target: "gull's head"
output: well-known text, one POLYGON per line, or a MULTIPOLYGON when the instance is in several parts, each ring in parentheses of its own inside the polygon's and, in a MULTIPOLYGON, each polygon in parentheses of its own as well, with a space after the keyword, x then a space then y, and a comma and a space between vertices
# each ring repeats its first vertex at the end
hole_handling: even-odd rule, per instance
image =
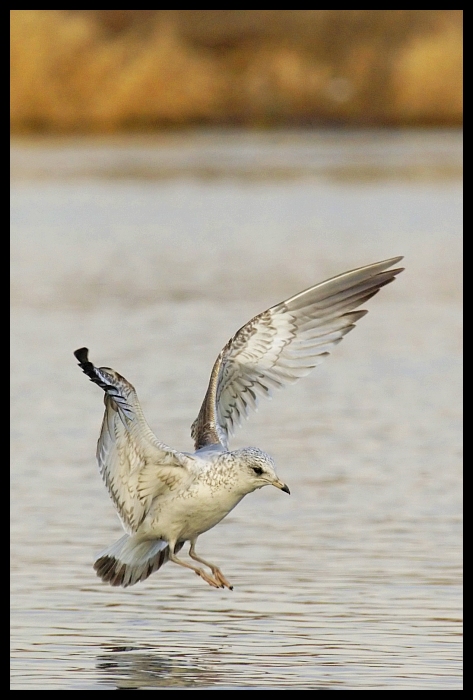
POLYGON ((266 453, 259 449, 254 447, 248 447, 233 452, 234 456, 238 458, 242 483, 247 493, 248 493, 264 486, 271 485, 289 494, 290 492, 288 487, 277 475, 275 471, 273 459, 266 453))

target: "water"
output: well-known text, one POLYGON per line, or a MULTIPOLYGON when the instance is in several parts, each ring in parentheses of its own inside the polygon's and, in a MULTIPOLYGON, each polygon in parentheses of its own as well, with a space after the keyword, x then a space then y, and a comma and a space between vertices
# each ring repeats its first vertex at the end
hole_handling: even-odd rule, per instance
POLYGON ((219 132, 169 135, 148 139, 15 142, 12 151, 12 672, 11 689, 265 689, 460 689, 462 685, 461 608, 461 318, 460 295, 461 229, 461 134, 454 132, 387 132, 250 134, 219 132), (220 525, 199 539, 200 553, 218 564, 235 586, 234 592, 212 589, 191 573, 170 564, 138 586, 120 591, 100 583, 91 567, 95 554, 120 536, 121 529, 95 466, 94 454, 102 413, 102 396, 77 367, 71 351, 86 344, 95 363, 114 367, 136 386, 147 417, 157 436, 178 449, 191 449, 189 427, 197 413, 216 354, 234 331, 254 314, 308 286, 347 269, 403 253, 406 272, 367 304, 370 312, 321 367, 266 405, 236 434, 231 447, 255 444, 274 456, 279 474, 291 487, 291 497, 269 488, 250 495, 220 525))

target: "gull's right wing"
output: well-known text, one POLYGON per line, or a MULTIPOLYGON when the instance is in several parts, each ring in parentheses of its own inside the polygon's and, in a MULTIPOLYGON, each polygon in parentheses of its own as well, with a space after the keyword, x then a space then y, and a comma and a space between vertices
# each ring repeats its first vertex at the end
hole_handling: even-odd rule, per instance
POLYGON ((190 456, 172 449, 157 439, 146 422, 134 388, 126 379, 110 368, 103 367, 97 368, 89 361, 87 348, 82 348, 73 352, 83 372, 105 392, 105 411, 100 435, 97 446, 97 458, 100 471, 126 531, 130 534, 136 531, 146 514, 153 499, 171 490, 185 485, 193 479, 195 460, 190 456))

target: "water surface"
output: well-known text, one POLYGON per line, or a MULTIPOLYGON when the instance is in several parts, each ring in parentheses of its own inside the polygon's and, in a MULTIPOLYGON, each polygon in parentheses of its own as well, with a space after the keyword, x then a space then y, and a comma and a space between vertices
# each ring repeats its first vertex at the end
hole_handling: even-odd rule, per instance
POLYGON ((186 133, 149 139, 14 142, 12 150, 12 689, 196 688, 201 689, 461 689, 461 313, 460 304, 461 220, 461 134, 448 132, 282 132, 274 134, 186 133), (220 525, 199 539, 200 553, 220 565, 235 591, 214 590, 191 573, 170 564, 138 586, 119 591, 100 583, 91 567, 95 554, 120 536, 120 525, 96 469, 94 455, 102 414, 102 396, 77 368, 72 351, 86 344, 94 363, 114 367, 136 386, 148 421, 160 439, 181 450, 191 449, 189 428, 198 411, 215 356, 229 337, 255 313, 325 278, 360 265, 402 254, 407 271, 366 305, 371 312, 315 372, 279 394, 238 431, 231 446, 257 445, 274 456, 279 475, 291 486, 291 497, 269 488, 250 495, 220 525))

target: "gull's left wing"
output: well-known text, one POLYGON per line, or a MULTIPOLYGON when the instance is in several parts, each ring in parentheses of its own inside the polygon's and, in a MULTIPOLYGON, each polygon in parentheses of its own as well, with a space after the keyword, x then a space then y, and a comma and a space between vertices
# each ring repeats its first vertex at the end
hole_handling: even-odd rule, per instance
POLYGON ((247 416, 250 408, 256 408, 260 396, 270 396, 273 389, 293 383, 317 366, 368 311, 355 309, 375 295, 382 287, 393 281, 403 268, 389 269, 403 258, 396 257, 347 272, 312 287, 254 317, 237 332, 224 347, 214 365, 206 395, 198 416, 190 429, 197 449, 214 444, 228 450, 228 437, 242 415, 247 416))

